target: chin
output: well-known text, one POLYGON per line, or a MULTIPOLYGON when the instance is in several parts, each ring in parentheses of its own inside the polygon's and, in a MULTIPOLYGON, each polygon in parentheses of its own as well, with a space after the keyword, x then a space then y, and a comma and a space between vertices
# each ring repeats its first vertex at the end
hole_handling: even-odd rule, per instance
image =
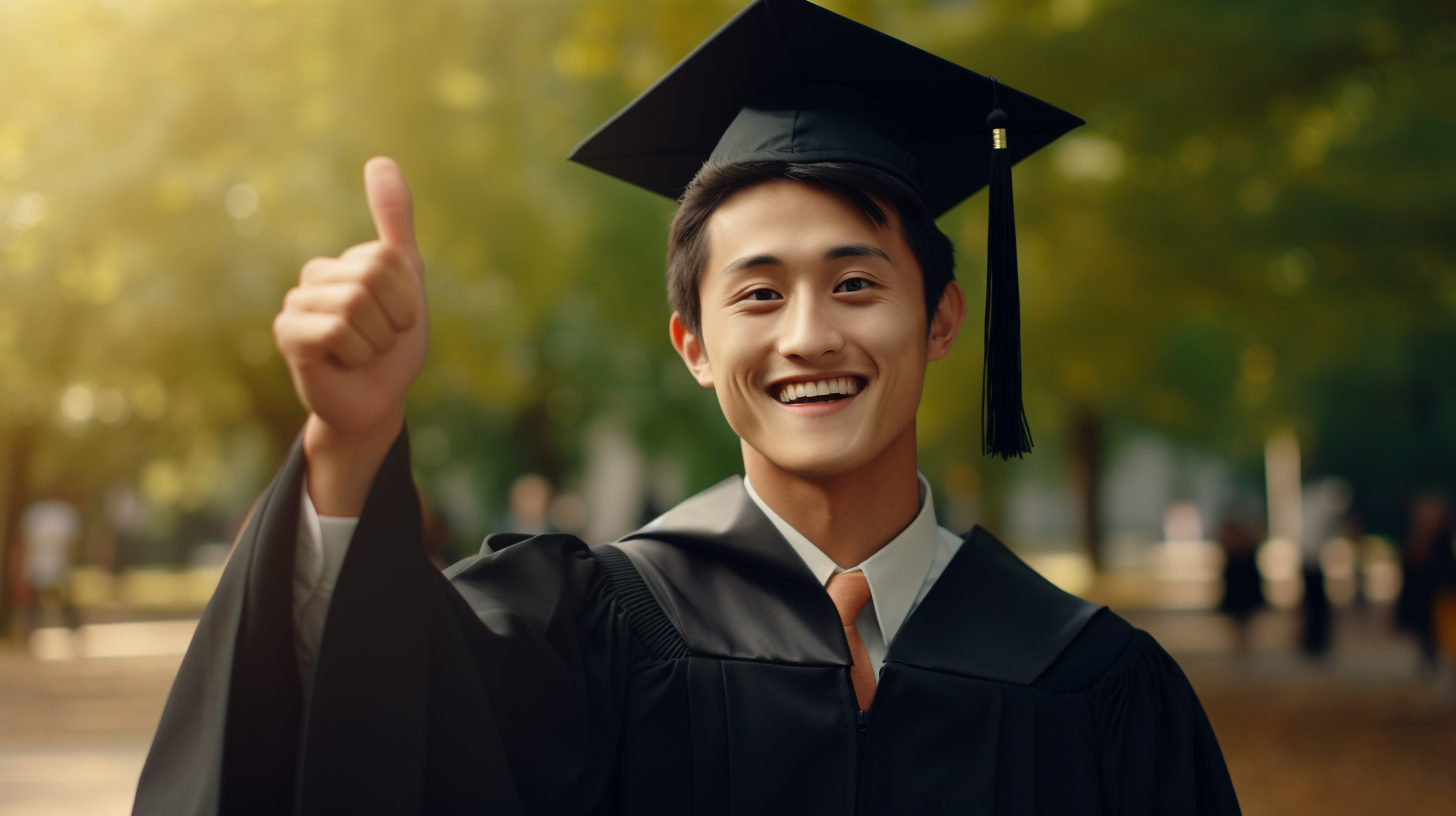
POLYGON ((762 455, 780 469, 801 478, 816 480, 830 479, 854 472, 873 462, 885 447, 882 440, 872 440, 882 444, 871 444, 871 440, 823 440, 808 444, 752 446, 762 455))

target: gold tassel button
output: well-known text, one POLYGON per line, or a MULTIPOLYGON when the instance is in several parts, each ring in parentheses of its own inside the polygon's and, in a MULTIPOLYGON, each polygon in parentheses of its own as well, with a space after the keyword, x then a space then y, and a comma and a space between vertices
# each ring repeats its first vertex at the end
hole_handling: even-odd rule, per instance
POLYGON ((1002 128, 995 128, 992 130, 993 140, 993 149, 1005 149, 1007 145, 1006 129, 1002 128))

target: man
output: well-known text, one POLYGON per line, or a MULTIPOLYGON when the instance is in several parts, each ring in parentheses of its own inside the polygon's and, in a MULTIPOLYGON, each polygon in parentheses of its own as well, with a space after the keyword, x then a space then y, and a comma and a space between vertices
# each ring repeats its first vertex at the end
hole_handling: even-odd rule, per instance
MULTIPOLYGON (((309 418, 296 448, 254 513, 184 663, 139 787, 137 813, 1015 813, 1237 813, 1216 740, 1185 678, 1152 640, 1107 611, 1055 590, 979 527, 962 538, 938 527, 929 488, 916 472, 915 417, 926 367, 951 349, 966 310, 947 241, 932 219, 982 185, 1011 159, 988 154, 986 115, 1024 123, 1023 156, 1080 120, 800 0, 758 0, 576 151, 576 160, 682 199, 669 236, 670 339, 697 382, 712 389, 743 446, 745 473, 692 498, 618 543, 591 548, 571 535, 495 534, 476 556, 439 574, 419 552, 419 509, 410 481, 402 402, 425 357, 427 318, 408 190, 394 162, 376 158, 364 170, 379 240, 306 265, 274 328, 309 418), (928 106, 935 94, 955 94, 961 108, 928 106)), ((1009 415, 991 404, 992 424, 1021 423, 1019 397, 1009 415)), ((1003 286, 993 320, 1009 322, 1003 286)))
POLYGON ((69 583, 71 563, 82 532, 82 520, 75 507, 61 495, 31 504, 21 516, 20 527, 24 544, 24 574, 30 588, 30 600, 27 621, 28 629, 38 628, 43 622, 48 607, 58 608, 66 625, 72 629, 78 628, 81 621, 72 601, 69 583))

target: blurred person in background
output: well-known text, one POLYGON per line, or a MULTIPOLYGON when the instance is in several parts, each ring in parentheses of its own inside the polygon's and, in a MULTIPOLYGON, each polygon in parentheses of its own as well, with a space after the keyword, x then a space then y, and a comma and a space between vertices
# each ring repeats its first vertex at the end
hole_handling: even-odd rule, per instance
POLYGON ((535 535, 552 532, 550 512, 554 491, 550 481, 540 474, 528 473, 520 476, 512 482, 508 495, 508 508, 507 531, 535 535))
POLYGON ((1315 658, 1324 656, 1331 647, 1332 611, 1320 557, 1326 544, 1341 533, 1352 499, 1349 483, 1341 477, 1326 477, 1307 484, 1303 492, 1300 548, 1304 590, 1301 602, 1301 622, 1300 649, 1305 655, 1315 658))
POLYGON ((1456 592, 1456 554, 1453 550, 1453 516, 1449 500, 1442 494, 1425 490, 1411 500, 1409 525, 1401 551, 1403 582, 1396 609, 1396 625, 1415 636, 1420 646, 1423 671, 1436 672, 1440 666, 1438 616, 1449 616, 1456 592))
MULTIPOLYGON (((138 787, 137 814, 272 813, 885 813, 994 812, 1235 814, 1239 808, 1217 741, 1187 678, 1155 641, 1109 610, 1058 590, 979 526, 962 537, 939 526, 929 484, 918 472, 916 421, 928 365, 948 355, 967 310, 950 242, 933 219, 990 182, 992 221, 985 420, 985 452, 1007 458, 1030 451, 1020 392, 1019 309, 1009 186, 1011 163, 1082 122, 1060 110, 802 0, 757 0, 579 148, 575 160, 680 200, 669 233, 669 339, 691 375, 713 394, 741 444, 744 469, 614 543, 588 544, 568 534, 495 533, 474 557, 439 573, 420 556, 420 511, 411 478, 404 400, 423 365, 429 322, 410 194, 398 164, 380 157, 365 165, 367 197, 380 239, 307 263, 274 323, 275 337, 309 418, 224 576, 184 660, 138 787)), ((550 485, 519 482, 520 526, 545 529, 550 485)))
POLYGON ((27 625, 32 629, 40 627, 49 615, 57 612, 66 626, 75 629, 81 624, 72 600, 69 584, 70 569, 83 529, 81 516, 62 491, 49 498, 32 504, 22 514, 20 524, 24 555, 24 574, 29 590, 27 625))
POLYGON ((1263 509, 1256 495, 1248 491, 1241 491, 1226 506, 1217 538, 1225 556, 1223 572, 1224 592, 1218 609, 1229 617, 1235 626, 1236 648, 1239 652, 1247 651, 1249 644, 1249 620, 1266 605, 1257 559, 1257 551, 1264 538, 1263 509))

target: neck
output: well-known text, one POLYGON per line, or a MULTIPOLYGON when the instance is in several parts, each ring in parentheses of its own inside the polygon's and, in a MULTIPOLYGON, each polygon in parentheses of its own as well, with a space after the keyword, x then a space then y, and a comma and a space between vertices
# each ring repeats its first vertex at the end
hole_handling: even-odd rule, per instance
POLYGON ((758 496, 794 529, 800 532, 842 568, 851 568, 865 561, 913 522, 921 507, 917 474, 915 429, 913 424, 875 459, 849 472, 826 476, 797 474, 779 467, 745 442, 742 446, 746 471, 758 496))

